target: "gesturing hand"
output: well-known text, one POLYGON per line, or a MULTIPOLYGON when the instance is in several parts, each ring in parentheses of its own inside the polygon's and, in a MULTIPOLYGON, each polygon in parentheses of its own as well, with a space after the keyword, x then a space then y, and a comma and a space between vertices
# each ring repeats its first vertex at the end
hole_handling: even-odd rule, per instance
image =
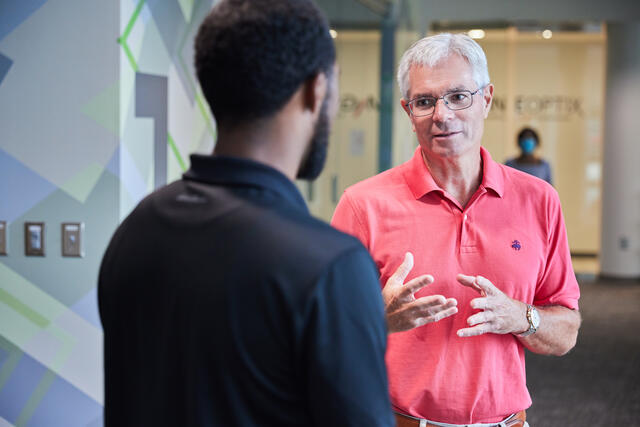
POLYGON ((417 291, 434 282, 433 275, 423 275, 413 279, 405 284, 404 281, 413 267, 413 255, 407 251, 403 262, 387 281, 382 291, 389 333, 404 331, 437 321, 457 313, 457 301, 452 298, 448 299, 441 295, 433 295, 416 298, 414 295, 417 291))
POLYGON ((526 317, 526 304, 510 298, 483 276, 470 276, 460 274, 456 277, 461 284, 473 288, 483 296, 470 301, 471 308, 483 310, 471 316, 466 320, 470 327, 461 329, 457 331, 458 336, 463 337, 475 336, 487 333, 501 334, 525 332, 529 326, 526 317))

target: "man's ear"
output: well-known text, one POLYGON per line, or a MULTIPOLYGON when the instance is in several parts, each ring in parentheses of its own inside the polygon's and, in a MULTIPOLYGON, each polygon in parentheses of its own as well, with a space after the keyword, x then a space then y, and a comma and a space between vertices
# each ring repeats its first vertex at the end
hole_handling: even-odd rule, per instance
POLYGON ((407 101, 403 98, 401 98, 400 101, 400 103, 402 107, 409 117, 411 118, 411 113, 410 108, 407 101))
POLYGON ((407 101, 403 98, 400 98, 400 103, 402 107, 407 114, 411 122, 413 132, 416 132, 415 124, 411 112, 410 108, 407 101))
POLYGON ((328 80, 326 74, 321 72, 307 80, 304 84, 303 96, 304 104, 304 108, 311 111, 314 114, 318 114, 321 108, 324 99, 328 90, 328 80))
POLYGON ((484 116, 485 120, 487 118, 492 106, 492 102, 493 98, 494 88, 493 84, 489 84, 483 91, 483 99, 484 103, 483 103, 485 114, 484 112, 484 116))

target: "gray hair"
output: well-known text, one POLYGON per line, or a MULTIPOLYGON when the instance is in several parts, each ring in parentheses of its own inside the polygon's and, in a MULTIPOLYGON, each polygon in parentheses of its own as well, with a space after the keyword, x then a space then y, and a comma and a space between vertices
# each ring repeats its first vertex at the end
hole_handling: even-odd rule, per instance
POLYGON ((412 65, 433 67, 453 54, 457 54, 464 58, 471 66, 474 80, 480 88, 490 83, 487 61, 484 52, 478 43, 466 34, 441 33, 418 40, 402 55, 398 69, 397 80, 402 95, 407 101, 409 97, 409 71, 412 65))

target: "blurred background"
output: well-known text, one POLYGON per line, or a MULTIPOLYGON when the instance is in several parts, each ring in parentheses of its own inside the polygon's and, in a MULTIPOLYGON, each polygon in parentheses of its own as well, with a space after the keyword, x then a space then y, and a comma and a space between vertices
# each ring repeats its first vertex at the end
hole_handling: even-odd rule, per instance
MULTIPOLYGON (((408 119, 398 102, 401 97, 396 82, 396 68, 401 56, 411 43, 425 35, 438 32, 467 32, 483 47, 487 56, 491 81, 495 86, 494 105, 485 126, 483 144, 497 161, 502 162, 518 154, 516 137, 521 128, 528 126, 537 130, 541 138, 540 154, 551 164, 554 182, 562 200, 572 253, 580 257, 582 271, 596 273, 599 269, 597 256, 600 251, 602 172, 606 74, 607 24, 594 15, 575 18, 579 11, 548 3, 543 6, 531 4, 526 10, 516 10, 513 2, 493 2, 355 1, 351 2, 322 0, 317 2, 328 11, 334 31, 341 71, 341 108, 333 135, 330 160, 323 177, 306 192, 314 213, 329 220, 344 188, 391 166, 398 165, 411 157, 417 144, 408 119)), ((526 3, 518 2, 519 9, 523 9, 526 3)))
MULTIPOLYGON (((96 278, 102 254, 115 228, 142 198, 158 187, 179 178, 189 166, 189 153, 211 153, 216 140, 216 126, 194 76, 192 43, 199 24, 216 0, 0 0, 0 426, 102 426, 102 333, 96 305, 96 278), (32 243, 30 223, 42 223, 41 255, 33 256, 24 253, 32 243), (65 233, 69 224, 82 224, 79 235, 65 233), (77 242, 77 252, 63 252, 77 242)), ((524 125, 536 129, 541 138, 538 154, 551 164, 554 185, 562 202, 574 267, 584 291, 581 306, 585 321, 578 348, 562 360, 532 357, 529 376, 535 401, 531 419, 545 426, 553 425, 544 415, 562 413, 557 407, 570 393, 582 414, 554 425, 579 425, 580 416, 593 425, 615 410, 629 417, 629 425, 640 425, 640 342, 625 334, 640 327, 637 307, 640 302, 640 100, 640 2, 632 0, 515 1, 511 0, 316 0, 330 21, 340 64, 340 109, 332 132, 328 165, 315 183, 298 182, 313 214, 328 221, 343 190, 349 185, 408 160, 418 144, 401 105, 395 75, 400 55, 417 39, 436 32, 468 32, 485 50, 495 91, 494 105, 486 122, 483 144, 499 163, 518 154, 516 136, 524 125), (592 375, 604 375, 598 383, 592 375)))

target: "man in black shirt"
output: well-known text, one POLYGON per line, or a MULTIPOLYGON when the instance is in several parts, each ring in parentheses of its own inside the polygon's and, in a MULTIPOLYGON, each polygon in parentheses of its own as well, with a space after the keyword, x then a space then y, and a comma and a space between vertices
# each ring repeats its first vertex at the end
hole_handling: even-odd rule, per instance
MULTIPOLYGON (((293 181, 296 177, 313 179, 320 173, 326 156, 329 126, 338 104, 334 48, 325 19, 309 0, 225 0, 215 6, 200 28, 195 44, 197 76, 218 124, 219 137, 212 156, 192 155, 190 169, 181 179, 146 197, 116 231, 103 259, 99 279, 99 307, 104 330, 105 358, 105 425, 110 426, 302 426, 393 426, 384 361, 387 334, 376 268, 363 246, 356 240, 311 217, 293 181)), ((409 269, 401 266, 395 280, 401 285, 409 269)), ((415 280, 406 284, 408 290, 426 284, 415 280)))

